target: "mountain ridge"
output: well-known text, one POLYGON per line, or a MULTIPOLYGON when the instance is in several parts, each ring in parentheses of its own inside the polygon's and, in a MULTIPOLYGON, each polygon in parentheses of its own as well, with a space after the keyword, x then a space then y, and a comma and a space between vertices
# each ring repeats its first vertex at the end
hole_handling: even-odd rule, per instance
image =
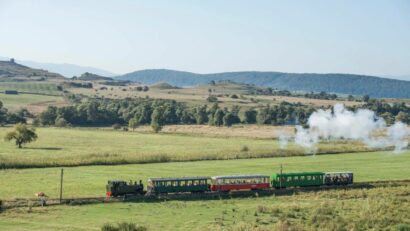
POLYGON ((297 91, 313 91, 317 92, 324 91, 342 94, 363 95, 368 95, 372 97, 395 98, 410 98, 410 81, 385 78, 381 77, 365 75, 334 73, 326 73, 322 74, 312 73, 296 73, 274 72, 252 71, 228 72, 205 74, 199 74, 191 72, 165 69, 146 69, 129 73, 115 77, 117 79, 143 83, 144 84, 153 84, 159 82, 166 82, 172 85, 180 87, 192 86, 209 83, 211 81, 227 80, 260 86, 297 91))

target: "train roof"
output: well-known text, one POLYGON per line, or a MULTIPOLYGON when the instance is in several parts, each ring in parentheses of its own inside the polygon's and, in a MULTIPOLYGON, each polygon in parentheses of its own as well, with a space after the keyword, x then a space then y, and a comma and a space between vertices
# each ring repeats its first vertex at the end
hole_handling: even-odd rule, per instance
POLYGON ((212 179, 236 179, 253 178, 265 178, 270 176, 266 175, 256 174, 252 174, 250 175, 236 175, 220 176, 213 176, 212 179))
POLYGON ((147 180, 152 181, 172 181, 189 180, 199 180, 210 179, 210 177, 208 176, 197 176, 193 177, 176 177, 160 178, 150 178, 147 180))
POLYGON ((275 173, 272 175, 281 176, 279 175, 286 176, 307 176, 318 175, 322 175, 326 173, 322 172, 294 172, 292 173, 275 173))
POLYGON ((353 172, 325 172, 325 174, 353 174, 353 172))

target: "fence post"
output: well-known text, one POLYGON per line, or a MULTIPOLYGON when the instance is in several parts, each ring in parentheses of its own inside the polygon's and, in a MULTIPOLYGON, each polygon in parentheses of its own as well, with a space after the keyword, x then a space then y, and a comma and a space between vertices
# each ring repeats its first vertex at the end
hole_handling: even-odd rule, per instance
POLYGON ((60 184, 60 205, 62 202, 63 188, 63 168, 61 169, 60 184))

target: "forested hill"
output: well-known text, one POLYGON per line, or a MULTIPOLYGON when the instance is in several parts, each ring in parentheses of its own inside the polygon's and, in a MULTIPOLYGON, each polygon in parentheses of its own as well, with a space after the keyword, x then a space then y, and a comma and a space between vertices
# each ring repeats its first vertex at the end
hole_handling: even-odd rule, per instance
POLYGON ((314 91, 318 92, 323 91, 337 93, 357 95, 368 95, 372 97, 399 98, 410 98, 410 81, 390 79, 370 76, 347 74, 325 74, 266 72, 258 72, 254 71, 246 72, 231 72, 208 74, 200 74, 163 69, 152 69, 137 71, 116 77, 122 80, 128 80, 145 84, 153 84, 159 82, 166 82, 172 85, 181 87, 186 86, 192 86, 209 83, 212 80, 216 81, 223 80, 230 80, 238 82, 281 89, 304 91, 314 91))

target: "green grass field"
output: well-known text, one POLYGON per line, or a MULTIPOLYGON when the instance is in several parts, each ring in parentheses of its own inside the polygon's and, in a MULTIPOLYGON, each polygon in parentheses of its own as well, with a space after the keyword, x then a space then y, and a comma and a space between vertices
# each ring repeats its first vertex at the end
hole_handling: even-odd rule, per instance
MULTIPOLYGON (((292 144, 285 150, 280 150, 278 140, 268 139, 234 138, 191 136, 183 135, 128 132, 94 128, 86 129, 38 128, 38 140, 22 149, 17 149, 14 143, 0 139, 0 167, 7 168, 44 167, 113 164, 145 163, 178 161, 224 159, 270 157, 292 155, 304 155, 305 150, 292 144), (248 147, 248 151, 243 151, 244 146, 248 147)), ((366 147, 360 144, 347 142, 339 142, 337 143, 323 143, 319 145, 318 152, 325 153, 367 151, 366 147)), ((0 128, 0 137, 4 137, 11 128, 0 128)))
MULTIPOLYGON (((105 185, 107 181, 113 179, 136 180, 141 179, 145 182, 148 177, 195 176, 203 175, 208 176, 230 174, 247 174, 251 173, 270 174, 278 171, 281 163, 284 167, 284 171, 288 172, 303 171, 353 171, 355 175, 355 181, 368 181, 409 179, 410 173, 410 150, 401 154, 395 154, 388 152, 354 153, 348 154, 293 157, 269 158, 249 159, 218 161, 207 161, 185 162, 107 166, 89 166, 65 168, 64 193, 66 198, 74 197, 105 196, 105 185)), ((59 196, 59 186, 60 168, 40 168, 38 169, 17 169, 1 170, 0 182, 11 187, 0 187, 0 199, 25 198, 33 198, 35 192, 42 191, 54 198, 59 196)))
POLYGON ((61 95, 62 95, 62 92, 57 90, 57 87, 55 83, 49 82, 0 82, 0 91, 11 90, 16 90, 20 92, 38 93, 40 94, 61 95))
POLYGON ((0 227, 4 230, 17 231, 36 230, 59 230, 63 231, 100 230, 104 223, 131 222, 147 227, 149 231, 170 230, 218 230, 237 231, 312 230, 407 230, 410 226, 410 198, 409 194, 410 186, 402 186, 393 188, 386 188, 343 190, 336 190, 321 192, 302 193, 298 195, 274 197, 232 199, 228 200, 188 201, 170 201, 147 203, 118 203, 72 206, 58 206, 39 208, 22 208, 7 210, 0 214, 0 227))
POLYGON ((38 95, 34 94, 28 94, 8 95, 0 93, 0 101, 3 102, 4 107, 11 111, 16 111, 21 108, 27 108, 30 112, 35 113, 40 112, 44 109, 49 105, 58 105, 65 104, 65 101, 63 97, 59 96, 38 95))

